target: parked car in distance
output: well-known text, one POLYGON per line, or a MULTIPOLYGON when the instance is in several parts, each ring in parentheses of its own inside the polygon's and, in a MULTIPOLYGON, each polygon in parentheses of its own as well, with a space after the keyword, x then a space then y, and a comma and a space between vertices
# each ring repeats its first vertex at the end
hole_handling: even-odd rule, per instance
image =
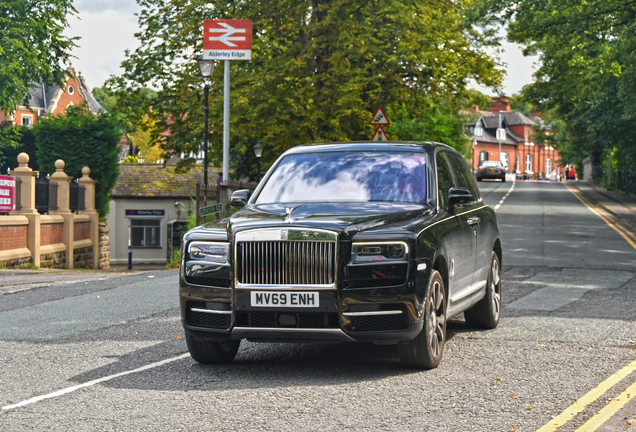
POLYGON ((364 142, 304 145, 290 149, 275 162, 254 192, 239 190, 232 195, 231 205, 242 208, 230 217, 195 228, 184 235, 179 285, 181 314, 187 345, 193 359, 201 363, 215 364, 233 361, 242 339, 259 342, 371 342, 384 345, 397 344, 401 362, 409 367, 435 368, 443 357, 447 320, 464 312, 467 325, 489 329, 496 327, 500 319, 502 249, 495 212, 485 205, 464 157, 450 147, 436 143, 392 142, 386 143, 364 142))
POLYGON ((500 161, 482 161, 478 168, 476 176, 478 182, 484 179, 501 179, 503 183, 506 181, 505 177, 506 169, 500 161))

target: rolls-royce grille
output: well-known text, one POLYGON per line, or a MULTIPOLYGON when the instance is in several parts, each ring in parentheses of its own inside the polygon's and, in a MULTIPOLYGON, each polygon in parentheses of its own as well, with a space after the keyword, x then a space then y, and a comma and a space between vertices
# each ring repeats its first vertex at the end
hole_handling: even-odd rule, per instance
POLYGON ((336 247, 335 242, 329 241, 252 241, 248 242, 239 242, 237 246, 237 278, 240 283, 245 284, 272 285, 321 285, 334 283, 336 247))

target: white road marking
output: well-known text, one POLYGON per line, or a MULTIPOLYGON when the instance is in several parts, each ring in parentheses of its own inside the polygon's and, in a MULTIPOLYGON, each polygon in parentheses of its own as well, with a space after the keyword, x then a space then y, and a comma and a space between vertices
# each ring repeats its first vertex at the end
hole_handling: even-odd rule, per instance
POLYGON ((504 202, 509 195, 510 195, 513 190, 515 186, 516 182, 513 181, 512 185, 506 194, 499 202, 494 208, 494 210, 498 210, 504 202))
POLYGON ((55 398, 82 388, 88 387, 120 377, 135 373, 144 371, 170 363, 190 356, 190 353, 185 353, 178 356, 143 366, 139 368, 115 374, 90 381, 85 383, 59 390, 55 392, 40 396, 35 397, 15 404, 2 407, 2 410, 8 410, 35 403, 46 399, 55 398))

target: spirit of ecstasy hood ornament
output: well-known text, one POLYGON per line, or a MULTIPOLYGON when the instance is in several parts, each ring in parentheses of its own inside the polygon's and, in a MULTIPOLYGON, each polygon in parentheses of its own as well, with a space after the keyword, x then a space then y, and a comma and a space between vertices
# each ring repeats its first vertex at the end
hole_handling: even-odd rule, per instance
POLYGON ((284 222, 291 224, 296 220, 291 217, 291 213, 297 208, 301 206, 300 205, 296 207, 286 208, 286 216, 284 220, 284 222))

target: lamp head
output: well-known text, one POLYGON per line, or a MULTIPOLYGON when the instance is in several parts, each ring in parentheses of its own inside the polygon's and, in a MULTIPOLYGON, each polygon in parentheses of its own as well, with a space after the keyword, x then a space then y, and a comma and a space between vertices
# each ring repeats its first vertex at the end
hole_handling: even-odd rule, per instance
POLYGON ((215 62, 210 60, 206 60, 202 57, 204 56, 199 56, 197 59, 201 77, 205 79, 206 78, 210 78, 212 74, 215 64, 215 62))
POLYGON ((260 159, 262 156, 263 149, 260 143, 260 141, 257 141, 257 142, 253 147, 254 152, 256 157, 260 159))

